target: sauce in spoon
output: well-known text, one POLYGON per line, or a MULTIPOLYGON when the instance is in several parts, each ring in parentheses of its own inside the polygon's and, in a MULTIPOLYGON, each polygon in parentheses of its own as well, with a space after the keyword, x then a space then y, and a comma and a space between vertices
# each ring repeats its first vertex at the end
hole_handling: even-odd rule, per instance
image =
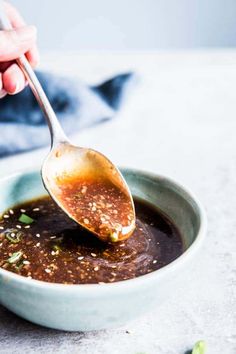
POLYGON ((114 242, 126 239, 130 236, 134 228, 135 220, 134 211, 130 202, 130 197, 123 191, 114 185, 110 180, 106 180, 103 178, 95 178, 91 177, 86 179, 72 178, 62 179, 59 177, 57 181, 57 186, 59 187, 60 191, 58 198, 63 206, 79 224, 85 227, 97 235, 99 235, 100 240, 114 242))
POLYGON ((80 148, 67 143, 56 145, 55 150, 52 150, 44 163, 42 170, 42 175, 45 186, 58 205, 67 213, 69 217, 94 234, 101 240, 107 242, 115 242, 127 239, 131 235, 135 228, 135 211, 132 196, 126 183, 119 171, 105 156, 98 152, 91 149, 80 148))

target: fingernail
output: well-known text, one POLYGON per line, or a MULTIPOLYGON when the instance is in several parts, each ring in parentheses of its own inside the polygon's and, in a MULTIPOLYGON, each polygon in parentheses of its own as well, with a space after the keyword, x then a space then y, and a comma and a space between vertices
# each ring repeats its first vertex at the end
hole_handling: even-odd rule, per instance
POLYGON ((11 94, 13 95, 16 94, 21 91, 22 87, 21 89, 21 85, 19 81, 17 80, 15 80, 14 83, 14 92, 13 90, 11 94))
POLYGON ((14 92, 12 92, 13 95, 19 92, 20 90, 20 86, 18 82, 16 80, 14 92))
POLYGON ((3 89, 1 89, 0 92, 0 99, 6 96, 7 94, 7 92, 3 89))
POLYGON ((19 34, 19 39, 23 42, 36 39, 37 34, 37 30, 35 26, 26 26, 24 27, 23 27, 16 29, 18 36, 19 34))

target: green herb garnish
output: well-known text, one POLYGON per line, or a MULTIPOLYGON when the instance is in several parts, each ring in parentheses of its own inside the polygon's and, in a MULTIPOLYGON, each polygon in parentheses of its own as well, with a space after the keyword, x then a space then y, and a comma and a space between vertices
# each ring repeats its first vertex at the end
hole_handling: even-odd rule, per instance
POLYGON ((28 224, 29 224, 33 223, 34 219, 33 219, 27 215, 23 213, 23 215, 22 213, 18 220, 23 223, 28 224))
POLYGON ((21 269, 24 265, 23 261, 18 262, 15 266, 15 269, 18 271, 22 270, 21 269))
POLYGON ((60 246, 56 244, 52 246, 53 250, 57 252, 61 251, 62 250, 60 246))
POLYGON ((110 237, 111 242, 117 242, 119 240, 117 232, 111 232, 110 237))
POLYGON ((13 253, 11 257, 6 261, 11 264, 17 263, 22 257, 23 255, 23 252, 22 251, 18 251, 18 252, 13 253))
POLYGON ((206 345, 205 341, 201 340, 197 342, 194 346, 192 352, 192 354, 205 354, 206 352, 206 345))
POLYGON ((5 232, 5 237, 7 238, 9 242, 14 243, 19 243, 21 239, 21 237, 23 234, 22 232, 16 229, 7 229, 5 232))

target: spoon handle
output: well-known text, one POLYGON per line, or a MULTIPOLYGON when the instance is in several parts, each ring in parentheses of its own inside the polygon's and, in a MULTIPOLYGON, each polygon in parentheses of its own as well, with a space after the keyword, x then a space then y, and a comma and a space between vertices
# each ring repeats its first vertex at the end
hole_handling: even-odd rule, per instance
MULTIPOLYGON (((52 146, 60 142, 64 142, 68 140, 63 130, 47 97, 39 81, 27 59, 24 54, 15 60, 23 72, 37 101, 43 112, 46 118, 47 124, 48 124, 51 136, 51 146, 52 146)), ((0 30, 11 30, 12 26, 6 14, 5 13, 3 5, 3 1, 0 1, 0 30)))

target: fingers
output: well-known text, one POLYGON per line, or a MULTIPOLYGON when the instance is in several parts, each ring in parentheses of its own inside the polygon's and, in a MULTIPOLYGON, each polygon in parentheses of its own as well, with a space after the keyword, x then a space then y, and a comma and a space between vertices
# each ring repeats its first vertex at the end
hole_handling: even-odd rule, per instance
POLYGON ((19 92, 24 88, 26 83, 24 75, 20 68, 19 68, 17 64, 13 63, 14 64, 10 65, 2 75, 2 88, 9 94, 15 94, 19 92))
POLYGON ((0 31, 0 62, 2 62, 16 59, 21 55, 29 51, 30 48, 35 44, 36 40, 36 28, 33 26, 27 26, 19 28, 12 30, 4 31, 0 31))
MULTIPOLYGON (((9 3, 5 2, 4 5, 4 6, 6 13, 10 20, 13 27, 16 28, 22 27, 25 26, 25 22, 24 20, 18 12, 16 8, 12 5, 9 3)), ((26 53, 26 56, 28 60, 33 68, 37 66, 39 62, 39 55, 38 50, 36 44, 34 44, 30 50, 26 53)))
POLYGON ((9 3, 4 1, 3 3, 4 9, 4 10, 6 14, 10 20, 11 23, 14 28, 21 27, 25 25, 25 21, 24 20, 17 10, 13 5, 9 3))
POLYGON ((26 56, 29 62, 34 69, 39 63, 39 54, 36 44, 34 44, 31 49, 31 50, 26 53, 26 56))
POLYGON ((14 61, 16 59, 21 55, 25 54, 32 67, 35 67, 39 61, 39 56, 36 44, 36 28, 32 26, 26 26, 24 20, 15 8, 10 4, 4 1, 4 8, 13 28, 12 30, 4 31, 0 31, 0 98, 4 97, 7 94, 15 94, 21 91, 26 86, 26 80, 22 71, 14 61))

